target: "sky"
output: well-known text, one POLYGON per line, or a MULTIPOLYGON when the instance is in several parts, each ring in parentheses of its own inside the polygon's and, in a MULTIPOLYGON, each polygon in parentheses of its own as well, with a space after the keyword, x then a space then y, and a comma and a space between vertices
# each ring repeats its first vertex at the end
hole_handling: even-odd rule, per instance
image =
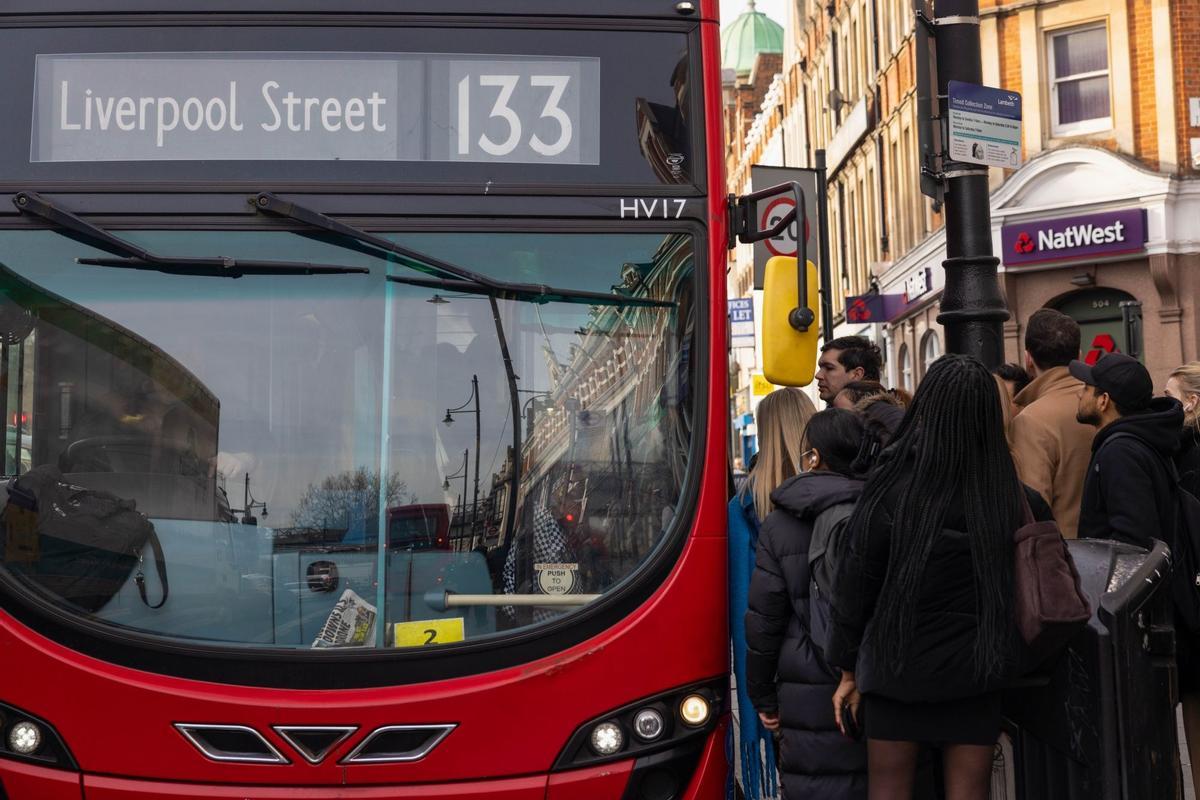
MULTIPOLYGON (((756 0, 757 10, 765 13, 781 25, 786 25, 786 0, 756 0)), ((748 0, 720 0, 720 9, 722 24, 726 24, 736 18, 736 16, 746 10, 748 0)))

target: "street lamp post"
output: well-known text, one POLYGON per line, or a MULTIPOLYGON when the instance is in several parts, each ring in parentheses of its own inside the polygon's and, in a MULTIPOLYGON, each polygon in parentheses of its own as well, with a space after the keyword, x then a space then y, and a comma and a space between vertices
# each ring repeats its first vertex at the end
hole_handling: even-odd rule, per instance
POLYGON ((525 401, 521 408, 521 412, 522 418, 526 418, 526 428, 531 431, 533 426, 532 421, 533 417, 530 414, 530 409, 539 398, 551 396, 551 392, 543 390, 530 390, 518 389, 518 394, 525 394, 534 395, 525 401))
MULTIPOLYGON (((464 459, 462 464, 458 470, 451 474, 446 476, 443 483, 443 491, 450 491, 450 480, 460 477, 460 471, 463 482, 462 502, 465 506, 467 495, 467 480, 469 472, 468 467, 469 449, 464 449, 464 459)), ((472 518, 472 527, 474 523, 474 515, 472 518)), ((465 517, 465 508, 462 516, 465 517)), ((478 458, 477 456, 476 467, 478 464, 478 458)), ((473 526, 472 528, 472 537, 473 535, 473 526)))
MULTIPOLYGON (((471 530, 473 538, 475 533, 478 509, 479 475, 481 421, 479 387, 477 374, 473 374, 471 379, 472 387, 471 395, 464 404, 452 409, 448 408, 443 422, 448 426, 452 425, 454 414, 459 413, 473 413, 475 417, 475 451, 476 455, 474 473, 474 485, 472 501, 471 530), (474 409, 467 409, 473 402, 474 409)), ((464 504, 466 501, 465 476, 464 476, 464 504)))

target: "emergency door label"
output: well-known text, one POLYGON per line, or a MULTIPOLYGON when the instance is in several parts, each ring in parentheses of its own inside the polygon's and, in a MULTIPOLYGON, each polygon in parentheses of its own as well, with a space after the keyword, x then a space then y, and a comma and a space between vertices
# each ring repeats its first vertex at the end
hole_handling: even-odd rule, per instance
POLYGON ((534 565, 537 586, 543 594, 557 595, 573 593, 577 580, 578 568, 578 563, 539 563, 534 565))

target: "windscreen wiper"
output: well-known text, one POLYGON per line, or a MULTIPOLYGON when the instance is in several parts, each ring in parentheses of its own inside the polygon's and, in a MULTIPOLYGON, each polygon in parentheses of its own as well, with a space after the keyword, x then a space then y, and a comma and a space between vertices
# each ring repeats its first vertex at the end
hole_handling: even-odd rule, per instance
POLYGON ((238 278, 248 275, 310 275, 333 274, 369 274, 368 268, 317 264, 302 262, 236 259, 228 257, 190 257, 160 256, 133 243, 120 238, 45 199, 35 192, 23 191, 13 196, 12 201, 19 211, 39 217, 61 229, 69 236, 119 256, 115 258, 76 258, 78 264, 161 272, 166 274, 238 278))
POLYGON ((619 294, 560 288, 544 285, 502 281, 403 246, 383 237, 336 220, 308 207, 284 200, 271 193, 263 192, 249 199, 256 209, 290 219, 314 229, 325 231, 383 251, 395 257, 394 261, 410 269, 431 276, 427 278, 387 276, 387 281, 470 294, 479 294, 500 299, 539 303, 556 302, 625 307, 675 307, 675 302, 632 297, 619 294))

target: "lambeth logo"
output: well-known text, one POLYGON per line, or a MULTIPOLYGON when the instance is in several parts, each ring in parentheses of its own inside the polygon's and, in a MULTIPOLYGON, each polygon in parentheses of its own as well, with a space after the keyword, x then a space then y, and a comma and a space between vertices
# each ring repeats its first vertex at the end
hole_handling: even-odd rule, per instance
POLYGON ((1014 251, 1019 254, 1024 254, 1031 253, 1035 248, 1035 244, 1033 238, 1026 232, 1022 231, 1018 236, 1014 244, 1014 251))

